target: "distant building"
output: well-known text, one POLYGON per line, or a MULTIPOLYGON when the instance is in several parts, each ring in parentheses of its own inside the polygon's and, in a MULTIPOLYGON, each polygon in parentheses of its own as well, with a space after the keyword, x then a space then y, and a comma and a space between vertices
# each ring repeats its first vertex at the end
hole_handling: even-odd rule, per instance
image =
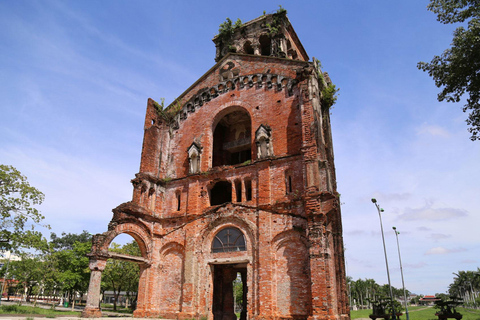
POLYGON ((436 301, 440 301, 442 300, 433 295, 425 295, 425 296, 419 299, 419 303, 423 305, 433 305, 436 301))
MULTIPOLYGON (((9 273, 5 273, 5 278, 0 279, 0 290, 2 293, 2 298, 7 297, 10 291, 17 286, 18 282, 18 281, 13 278, 15 277, 10 276, 9 273)), ((12 261, 20 261, 21 257, 18 256, 13 254, 9 251, 6 251, 1 253, 0 262, 0 269, 1 269, 5 266, 6 269, 8 264, 12 261)))

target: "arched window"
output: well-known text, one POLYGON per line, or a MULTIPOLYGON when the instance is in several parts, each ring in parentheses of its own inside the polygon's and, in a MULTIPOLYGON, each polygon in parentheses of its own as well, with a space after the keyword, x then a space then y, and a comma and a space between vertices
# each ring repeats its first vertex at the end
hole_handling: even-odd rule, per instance
POLYGON ((233 165, 242 163, 251 159, 251 120, 249 114, 242 109, 237 109, 223 116, 217 124, 214 130, 213 137, 213 155, 212 163, 213 167, 225 165, 233 165))
POLYGON ((246 251, 245 238, 243 234, 239 229, 230 227, 231 228, 225 228, 219 231, 216 235, 213 241, 212 246, 212 252, 221 252, 242 251, 246 251))
POLYGON ((266 56, 270 56, 271 54, 271 38, 266 35, 261 35, 259 39, 260 46, 261 50, 261 55, 266 56))

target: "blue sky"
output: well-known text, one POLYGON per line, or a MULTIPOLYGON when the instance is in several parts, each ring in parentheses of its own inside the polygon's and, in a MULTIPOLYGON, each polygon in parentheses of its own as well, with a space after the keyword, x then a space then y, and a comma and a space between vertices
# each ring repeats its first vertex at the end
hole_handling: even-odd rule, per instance
POLYGON ((454 27, 438 23, 434 14, 426 10, 427 0, 385 1, 222 1, 142 1, 108 0, 98 1, 0 0, 0 163, 13 165, 29 178, 30 183, 45 193, 46 199, 40 208, 54 232, 104 232, 111 217, 111 209, 131 199, 132 189, 130 181, 139 168, 146 100, 150 97, 158 101, 163 98, 169 103, 214 65, 215 47, 211 40, 227 17, 247 21, 277 10, 280 3, 287 10, 289 18, 310 57, 317 57, 341 92, 338 101, 332 110, 332 121, 338 188, 341 195, 344 237, 348 274, 355 279, 374 278, 380 285, 387 282, 378 214, 370 199, 374 196, 384 209, 383 222, 392 282, 395 287, 401 287, 397 249, 392 225, 398 228, 406 287, 419 295, 445 292, 458 270, 476 270, 480 264, 478 227, 480 223, 479 169, 480 143, 470 141, 461 104, 438 103, 436 99, 438 91, 430 77, 416 68, 417 61, 427 61, 449 47, 454 27))

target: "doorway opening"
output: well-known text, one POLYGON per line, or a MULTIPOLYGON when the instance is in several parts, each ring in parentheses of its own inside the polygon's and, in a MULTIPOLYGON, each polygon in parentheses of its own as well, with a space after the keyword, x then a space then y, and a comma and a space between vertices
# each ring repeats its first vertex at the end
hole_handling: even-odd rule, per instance
POLYGON ((246 262, 242 264, 223 264, 213 265, 213 302, 212 309, 214 317, 214 320, 246 320, 247 310, 247 267, 246 262))

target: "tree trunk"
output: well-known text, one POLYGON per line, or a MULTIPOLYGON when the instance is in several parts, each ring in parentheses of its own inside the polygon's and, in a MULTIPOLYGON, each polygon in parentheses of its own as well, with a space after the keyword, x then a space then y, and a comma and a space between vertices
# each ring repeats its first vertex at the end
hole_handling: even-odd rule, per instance
POLYGON ((118 292, 114 290, 114 298, 113 307, 113 311, 117 311, 117 303, 119 294, 119 290, 118 292))
POLYGON ((73 293, 71 293, 71 299, 72 301, 71 306, 71 310, 74 311, 75 305, 75 297, 73 293))

